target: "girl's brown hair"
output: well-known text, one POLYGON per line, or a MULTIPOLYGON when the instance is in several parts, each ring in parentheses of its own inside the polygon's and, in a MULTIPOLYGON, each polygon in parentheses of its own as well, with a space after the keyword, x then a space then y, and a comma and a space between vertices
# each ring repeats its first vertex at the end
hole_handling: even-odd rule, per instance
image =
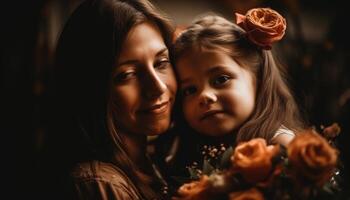
POLYGON ((249 70, 254 75, 256 86, 256 104, 253 112, 250 117, 239 129, 236 138, 237 142, 249 140, 253 138, 260 137, 265 138, 269 142, 276 132, 282 125, 289 129, 297 131, 303 127, 297 106, 287 85, 282 68, 276 61, 270 50, 264 50, 250 42, 246 37, 246 33, 242 28, 235 24, 230 22, 222 17, 215 15, 208 15, 194 22, 186 31, 182 33, 176 41, 174 47, 174 63, 176 67, 176 61, 187 52, 194 49, 206 49, 223 51, 229 55, 243 67, 249 70))

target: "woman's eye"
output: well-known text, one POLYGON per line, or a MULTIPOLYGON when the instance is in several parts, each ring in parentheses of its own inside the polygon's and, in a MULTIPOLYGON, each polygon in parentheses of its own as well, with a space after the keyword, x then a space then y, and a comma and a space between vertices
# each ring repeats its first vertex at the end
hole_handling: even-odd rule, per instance
POLYGON ((128 72, 123 72, 116 75, 113 80, 114 80, 115 83, 118 83, 126 81, 131 79, 136 76, 136 72, 132 71, 126 71, 128 72))
POLYGON ((170 64, 169 59, 163 59, 155 63, 155 68, 159 69, 163 69, 167 68, 170 64))
POLYGON ((217 86, 224 84, 230 80, 231 78, 229 76, 225 75, 223 75, 216 77, 213 81, 213 85, 219 85, 217 86))
POLYGON ((188 87, 184 87, 186 88, 182 89, 182 95, 184 96, 188 96, 194 94, 197 90, 194 86, 190 86, 188 87))

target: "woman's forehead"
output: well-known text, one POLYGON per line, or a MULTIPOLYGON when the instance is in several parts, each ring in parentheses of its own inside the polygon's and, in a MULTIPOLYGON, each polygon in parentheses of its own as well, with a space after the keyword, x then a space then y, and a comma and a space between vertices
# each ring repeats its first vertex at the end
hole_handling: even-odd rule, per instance
POLYGON ((124 62, 131 59, 140 59, 147 56, 156 56, 159 51, 163 51, 166 47, 164 40, 161 33, 157 27, 150 23, 146 22, 137 25, 131 29, 127 36, 125 41, 122 46, 120 55, 118 63, 124 62))

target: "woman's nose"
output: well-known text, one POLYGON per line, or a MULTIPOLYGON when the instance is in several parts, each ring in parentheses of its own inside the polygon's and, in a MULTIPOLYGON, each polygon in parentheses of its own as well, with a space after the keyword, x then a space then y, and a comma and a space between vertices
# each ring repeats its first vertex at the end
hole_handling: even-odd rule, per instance
POLYGON ((217 101, 217 97, 214 92, 209 89, 206 89, 202 91, 199 98, 199 102, 200 106, 207 106, 211 104, 216 102, 217 101))
POLYGON ((148 72, 148 74, 144 77, 145 79, 144 83, 143 92, 146 96, 148 98, 156 98, 162 95, 167 89, 167 87, 165 83, 158 74, 157 72, 153 71, 152 72, 148 72))

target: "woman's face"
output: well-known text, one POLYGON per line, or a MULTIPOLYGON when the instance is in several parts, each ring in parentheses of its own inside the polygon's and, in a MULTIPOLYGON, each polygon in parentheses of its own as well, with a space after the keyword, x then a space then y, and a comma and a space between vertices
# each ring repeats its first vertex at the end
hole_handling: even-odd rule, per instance
POLYGON ((249 117, 253 111, 255 106, 255 79, 251 72, 242 67, 229 56, 225 53, 218 51, 189 51, 178 60, 176 68, 178 73, 182 96, 182 104, 185 119, 193 129, 202 134, 213 136, 222 136, 231 133, 242 125, 249 117))
POLYGON ((154 25, 150 23, 142 23, 131 29, 122 47, 120 56, 117 62, 113 75, 113 97, 115 113, 117 124, 117 128, 127 133, 131 133, 147 135, 155 135, 160 134, 167 130, 171 121, 171 109, 175 99, 175 95, 177 88, 175 77, 169 58, 169 53, 159 29, 154 25))

